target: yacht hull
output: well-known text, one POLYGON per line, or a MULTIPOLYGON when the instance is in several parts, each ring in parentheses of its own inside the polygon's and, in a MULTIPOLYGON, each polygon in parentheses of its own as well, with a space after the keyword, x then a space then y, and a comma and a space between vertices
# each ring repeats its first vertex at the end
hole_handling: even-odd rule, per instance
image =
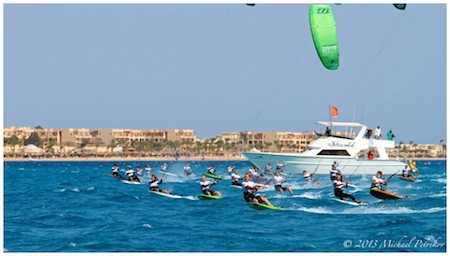
POLYGON ((328 174, 334 161, 336 161, 339 165, 338 169, 342 170, 345 174, 352 175, 375 175, 378 170, 381 170, 385 175, 393 174, 400 171, 404 168, 405 164, 404 162, 393 160, 359 160, 351 157, 327 156, 303 156, 299 154, 263 153, 251 152, 245 152, 241 154, 259 168, 263 168, 267 163, 271 163, 275 167, 277 162, 281 161, 285 166, 284 168, 287 173, 302 173, 304 169, 311 173, 318 168, 316 174, 328 174))

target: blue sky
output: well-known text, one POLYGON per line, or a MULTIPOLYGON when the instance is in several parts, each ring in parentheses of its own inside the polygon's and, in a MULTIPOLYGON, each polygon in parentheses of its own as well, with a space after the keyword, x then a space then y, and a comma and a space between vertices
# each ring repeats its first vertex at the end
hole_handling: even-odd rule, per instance
POLYGON ((33 126, 39 124, 45 127, 124 128, 148 129, 155 128, 195 128, 198 137, 214 136, 226 131, 311 131, 320 129, 314 121, 328 120, 328 104, 339 106, 339 121, 358 121, 373 126, 380 125, 384 133, 393 128, 398 140, 422 143, 437 143, 446 136, 446 5, 408 5, 406 11, 399 11, 389 4, 379 5, 333 5, 337 28, 340 52, 340 68, 336 71, 326 70, 320 62, 314 48, 309 27, 308 5, 257 5, 251 8, 241 4, 221 5, 4 5, 4 126, 33 126))

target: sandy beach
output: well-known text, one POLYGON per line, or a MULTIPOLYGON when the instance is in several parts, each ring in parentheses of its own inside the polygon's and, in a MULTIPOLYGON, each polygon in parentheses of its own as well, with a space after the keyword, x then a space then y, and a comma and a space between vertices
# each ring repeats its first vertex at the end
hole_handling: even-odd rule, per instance
MULTIPOLYGON (((6 162, 18 162, 35 161, 58 162, 65 162, 88 161, 93 161, 91 162, 100 161, 118 162, 123 161, 175 161, 175 158, 171 157, 112 157, 108 158, 102 157, 72 157, 58 158, 4 158, 3 160, 6 162)), ((203 157, 182 157, 178 158, 178 161, 245 161, 247 160, 243 157, 232 156, 228 157, 212 157, 207 156, 203 157)), ((414 160, 425 161, 442 160, 446 160, 446 158, 414 158, 414 160)))
MULTIPOLYGON (((108 158, 102 157, 70 157, 58 158, 4 158, 3 160, 6 162, 15 162, 36 161, 59 162, 65 162, 88 161, 108 161, 112 162, 129 161, 175 161, 175 157, 112 157, 108 158)), ((207 156, 203 157, 182 157, 178 158, 178 161, 245 161, 246 159, 242 157, 210 157, 207 156)))

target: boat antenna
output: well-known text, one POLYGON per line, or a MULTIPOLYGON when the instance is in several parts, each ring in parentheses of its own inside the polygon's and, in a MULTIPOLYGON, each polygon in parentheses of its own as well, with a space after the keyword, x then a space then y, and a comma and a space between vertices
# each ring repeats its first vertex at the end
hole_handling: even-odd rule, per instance
POLYGON ((329 105, 328 109, 329 113, 330 125, 330 134, 333 134, 333 130, 331 129, 333 129, 332 118, 331 109, 331 105, 329 105))

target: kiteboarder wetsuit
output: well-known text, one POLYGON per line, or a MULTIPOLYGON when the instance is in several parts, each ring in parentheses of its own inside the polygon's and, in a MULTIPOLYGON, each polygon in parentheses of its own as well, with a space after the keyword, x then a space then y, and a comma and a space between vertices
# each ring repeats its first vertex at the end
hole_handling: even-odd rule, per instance
POLYGON ((188 165, 184 166, 184 174, 188 176, 192 174, 191 169, 192 168, 188 165))
POLYGON ((340 174, 340 172, 341 171, 337 170, 337 168, 333 166, 331 170, 330 171, 330 180, 334 182, 336 179, 338 174, 340 174))
POLYGON ((135 181, 140 182, 139 178, 136 176, 135 171, 130 168, 127 168, 126 173, 128 177, 128 180, 131 181, 135 181))
POLYGON ((242 188, 244 199, 247 202, 253 202, 254 199, 257 199, 257 197, 252 193, 257 190, 256 186, 258 185, 252 181, 245 181, 243 182, 242 183, 242 188))
POLYGON ((385 182, 384 181, 382 178, 378 178, 377 176, 373 176, 372 180, 371 189, 375 188, 378 189, 382 189, 381 185, 385 182))
POLYGON ((239 186, 243 186, 241 185, 243 184, 238 181, 243 179, 242 178, 237 172, 233 173, 231 175, 232 182, 231 185, 239 186))
POLYGON ((308 171, 304 171, 303 176, 306 182, 311 183, 313 182, 312 177, 313 175, 312 174, 307 172, 308 171))
POLYGON ((120 168, 115 164, 114 164, 112 168, 112 176, 116 177, 120 176, 119 173, 120 168))
MULTIPOLYGON (((278 191, 282 190, 283 191, 287 190, 287 188, 282 186, 282 184, 285 180, 282 176, 278 175, 276 175, 273 177, 274 179, 275 190, 278 191)), ((277 172, 279 172, 278 170, 277 172)))
POLYGON ((334 187, 334 195, 342 200, 344 200, 344 198, 349 198, 356 202, 360 202, 358 200, 350 194, 345 193, 344 194, 343 189, 346 185, 346 183, 341 180, 336 179, 336 180, 333 181, 334 187))
POLYGON ((153 191, 160 192, 159 185, 162 184, 163 180, 162 179, 158 180, 157 178, 152 178, 152 179, 149 183, 149 187, 150 191, 153 191))
POLYGON ((208 173, 212 175, 215 175, 215 167, 213 166, 209 166, 208 169, 208 173))
POLYGON ((266 175, 270 175, 271 173, 272 168, 273 168, 271 164, 269 162, 264 168, 264 174, 266 175))
POLYGON ((214 181, 211 181, 213 182, 206 180, 205 181, 201 181, 200 184, 203 194, 209 195, 214 195, 215 193, 215 191, 212 191, 210 188, 211 186, 216 184, 218 182, 214 181), (209 194, 208 193, 209 191, 209 194))

